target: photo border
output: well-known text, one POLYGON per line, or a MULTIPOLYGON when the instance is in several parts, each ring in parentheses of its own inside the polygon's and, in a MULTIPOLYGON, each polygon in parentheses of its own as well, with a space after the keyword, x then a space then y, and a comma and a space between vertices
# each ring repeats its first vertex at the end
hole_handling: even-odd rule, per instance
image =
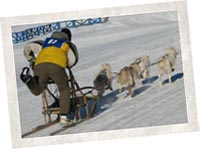
POLYGON ((11 130, 12 144, 14 148, 25 147, 29 147, 45 145, 61 144, 68 143, 88 141, 93 141, 134 137, 154 135, 162 134, 175 133, 194 131, 197 130, 197 116, 194 84, 193 75, 192 60, 190 44, 189 33, 187 10, 187 5, 186 1, 175 1, 173 2, 167 2, 152 4, 136 5, 119 7, 96 9, 79 11, 65 12, 53 13, 37 15, 12 17, 4 18, 1 21, 2 32, 3 48, 5 67, 6 80, 7 84, 8 97, 9 111, 11 130), (33 24, 44 23, 49 23, 55 21, 64 21, 74 19, 79 19, 101 17, 107 17, 138 14, 145 13, 162 12, 166 11, 177 11, 180 35, 180 39, 181 47, 184 78, 186 101, 187 109, 188 123, 182 124, 149 127, 118 130, 95 132, 57 136, 22 139, 21 134, 21 128, 20 124, 18 96, 17 89, 15 71, 14 58, 12 38, 12 26, 19 25, 33 24))

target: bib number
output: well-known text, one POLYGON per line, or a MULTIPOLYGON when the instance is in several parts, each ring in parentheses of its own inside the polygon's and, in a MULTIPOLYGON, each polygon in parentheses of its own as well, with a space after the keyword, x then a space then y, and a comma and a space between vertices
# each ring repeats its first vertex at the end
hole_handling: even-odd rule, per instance
POLYGON ((50 47, 50 46, 54 46, 58 48, 61 48, 64 42, 66 42, 66 40, 55 39, 51 38, 47 38, 44 43, 43 46, 43 48, 50 47))

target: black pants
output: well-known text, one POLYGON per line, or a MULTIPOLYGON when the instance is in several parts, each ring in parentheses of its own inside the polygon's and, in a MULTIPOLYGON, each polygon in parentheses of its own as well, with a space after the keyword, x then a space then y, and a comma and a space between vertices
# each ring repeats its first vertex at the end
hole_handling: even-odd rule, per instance
POLYGON ((35 95, 40 95, 42 91, 44 91, 46 88, 48 83, 48 79, 50 78, 54 81, 57 86, 60 93, 60 101, 59 99, 60 105, 60 110, 61 114, 69 114, 70 110, 70 94, 69 90, 68 77, 66 72, 65 69, 55 64, 49 63, 41 63, 43 64, 38 64, 34 69, 34 79, 29 83, 27 85, 31 92, 35 95))

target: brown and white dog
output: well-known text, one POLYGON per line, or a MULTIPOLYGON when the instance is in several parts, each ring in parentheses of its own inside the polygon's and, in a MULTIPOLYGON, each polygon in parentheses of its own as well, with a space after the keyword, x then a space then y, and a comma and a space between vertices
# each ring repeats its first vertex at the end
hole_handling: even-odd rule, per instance
POLYGON ((120 70, 117 82, 118 84, 118 88, 119 94, 122 90, 122 86, 124 86, 125 85, 129 92, 129 96, 130 94, 132 98, 134 96, 134 92, 135 82, 134 77, 132 75, 132 67, 128 67, 126 66, 120 70))

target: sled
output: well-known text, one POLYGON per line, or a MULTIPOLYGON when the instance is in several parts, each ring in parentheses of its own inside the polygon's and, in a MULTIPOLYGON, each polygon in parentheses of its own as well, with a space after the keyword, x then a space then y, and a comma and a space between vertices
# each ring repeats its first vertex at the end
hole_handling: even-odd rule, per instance
MULTIPOLYGON (((69 114, 73 114, 73 121, 75 122, 74 126, 84 120, 86 120, 92 117, 95 113, 99 96, 98 98, 97 92, 93 86, 86 86, 81 88, 75 79, 75 78, 70 68, 68 68, 69 83, 70 93, 71 109, 71 113, 69 114), (86 117, 82 117, 80 110, 81 108, 85 108, 86 113, 86 117), (91 106, 89 110, 89 101, 93 101, 91 106)), ((50 79, 49 80, 48 85, 46 90, 42 92, 41 96, 42 102, 42 113, 44 117, 44 124, 43 124, 32 129, 31 131, 24 134, 21 136, 24 137, 30 135, 44 129, 53 125, 59 123, 60 108, 58 107, 50 107, 49 102, 49 98, 53 98, 55 103, 59 101, 59 92, 57 88, 56 87, 52 88, 51 87, 51 86, 56 84, 50 79), (57 118, 53 120, 51 115, 57 115, 57 118), (46 95, 49 94, 49 96, 46 95)))

